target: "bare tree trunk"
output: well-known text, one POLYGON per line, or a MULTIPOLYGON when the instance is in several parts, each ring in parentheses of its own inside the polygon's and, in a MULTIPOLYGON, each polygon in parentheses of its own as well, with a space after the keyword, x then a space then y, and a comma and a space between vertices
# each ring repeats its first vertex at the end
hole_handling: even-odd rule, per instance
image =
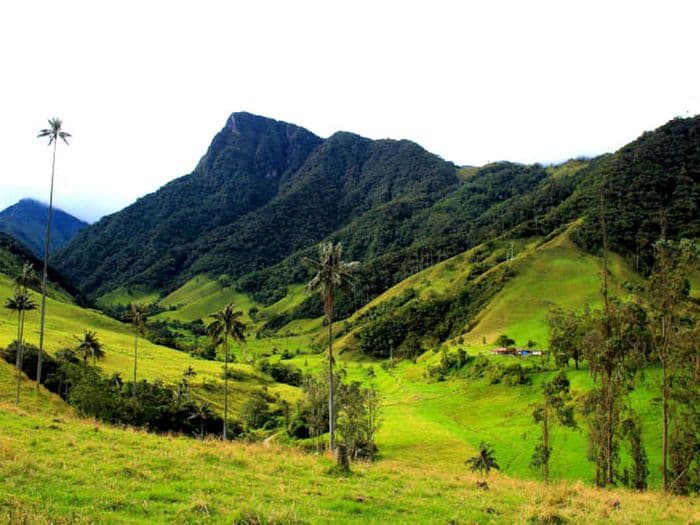
MULTIPOLYGON (((614 401, 613 398, 611 360, 608 355, 606 366, 606 373, 605 378, 606 382, 605 397, 607 416, 606 426, 604 435, 605 461, 603 472, 603 480, 610 484, 614 482, 613 456, 614 432, 613 425, 614 421, 613 406, 614 401)), ((604 192, 605 188, 603 187, 600 194, 600 219, 603 241, 603 267, 602 272, 603 276, 602 291, 605 315, 604 332, 604 338, 606 342, 610 337, 610 316, 608 285, 608 255, 609 249, 606 212, 604 192)))
POLYGON ((134 343, 134 358, 133 375, 133 379, 132 394, 135 399, 136 395, 137 371, 137 358, 138 336, 138 328, 136 328, 134 343))
POLYGON ((335 415, 334 396, 333 373, 332 333, 332 324, 333 320, 332 305, 331 303, 329 314, 327 315, 329 328, 329 407, 329 447, 332 456, 335 450, 335 415))
POLYGON ((600 218, 603 240, 603 280, 602 293, 604 302, 604 306, 606 314, 609 313, 608 290, 608 241, 606 212, 603 192, 601 189, 600 202, 600 218))
POLYGON ((608 377, 609 385, 607 389, 607 418, 606 441, 606 451, 607 473, 607 481, 611 486, 614 482, 613 453, 613 438, 614 434, 613 423, 613 401, 611 377, 608 377))
POLYGON ((50 195, 47 222, 44 251, 42 278, 42 294, 40 320, 39 348, 38 355, 37 368, 36 389, 39 393, 39 386, 41 382, 42 365, 42 361, 44 345, 45 313, 47 285, 47 275, 51 228, 53 203, 54 181, 55 167, 56 149, 58 137, 54 141, 54 146, 52 162, 52 168, 50 188, 50 195))
POLYGON ((545 483, 548 484, 549 482, 549 430, 548 426, 549 412, 548 404, 547 395, 545 395, 544 403, 543 426, 543 441, 544 451, 545 455, 543 465, 543 474, 545 483))
POLYGON ((19 405, 20 395, 21 376, 22 372, 23 350, 23 343, 22 345, 24 326, 24 310, 19 310, 18 315, 18 333, 16 362, 17 368, 16 402, 16 405, 19 405))
POLYGON ((667 383, 667 375, 666 360, 662 359, 662 397, 663 401, 662 406, 663 413, 662 414, 662 471, 664 492, 668 492, 668 469, 667 465, 668 453, 668 399, 669 395, 667 383))
POLYGON ((227 334, 224 334, 224 350, 225 354, 224 375, 225 388, 224 389, 224 410, 223 433, 222 431, 223 440, 226 441, 227 439, 227 426, 228 404, 228 343, 227 334))

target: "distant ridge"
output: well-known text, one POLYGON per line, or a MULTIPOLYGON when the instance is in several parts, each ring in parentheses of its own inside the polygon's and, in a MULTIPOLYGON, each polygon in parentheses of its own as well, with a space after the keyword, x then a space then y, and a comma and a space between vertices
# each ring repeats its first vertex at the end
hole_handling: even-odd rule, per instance
MULTIPOLYGON (((48 206, 34 199, 26 198, 0 212, 0 231, 7 233, 30 249, 37 258, 42 258, 43 254, 48 206)), ((52 222, 50 253, 52 253, 69 242, 77 233, 89 224, 61 210, 54 208, 52 222)))

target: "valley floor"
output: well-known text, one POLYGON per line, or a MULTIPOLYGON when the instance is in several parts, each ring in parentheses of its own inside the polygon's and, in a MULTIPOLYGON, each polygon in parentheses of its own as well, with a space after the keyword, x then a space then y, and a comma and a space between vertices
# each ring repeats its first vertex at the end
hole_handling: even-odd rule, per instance
MULTIPOLYGON (((518 480, 496 473, 488 478, 489 491, 477 487, 478 477, 468 473, 462 462, 421 462, 410 456, 401 461, 394 453, 375 463, 355 464, 351 476, 338 476, 332 472, 332 463, 327 457, 303 454, 291 448, 275 445, 228 443, 155 435, 128 429, 119 429, 77 417, 55 397, 44 391, 37 395, 30 382, 24 381, 20 408, 8 402, 13 380, 11 367, 0 364, 0 484, 0 521, 11 523, 317 523, 321 522, 474 523, 693 523, 700 520, 699 500, 620 490, 598 490, 579 483, 560 482, 547 486, 535 481, 518 480)), ((404 420, 404 431, 411 433, 412 420, 404 420)))

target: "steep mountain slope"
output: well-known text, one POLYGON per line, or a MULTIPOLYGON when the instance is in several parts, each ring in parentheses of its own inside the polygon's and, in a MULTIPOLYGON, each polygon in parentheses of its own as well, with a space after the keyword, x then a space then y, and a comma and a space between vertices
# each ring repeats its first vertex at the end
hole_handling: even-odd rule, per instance
MULTIPOLYGON (((31 264, 36 272, 40 273, 43 267, 43 263, 25 246, 11 236, 0 231, 0 277, 3 276, 8 279, 12 279, 20 273, 23 265, 27 263, 31 264)), ((59 295, 65 299, 73 300, 75 298, 82 303, 82 298, 77 290, 76 291, 66 279, 53 268, 50 265, 48 269, 49 289, 49 294, 54 296, 59 295)))
MULTIPOLYGON (((12 236, 30 249, 38 257, 43 257, 44 245, 48 207, 44 204, 33 199, 22 199, 17 203, 0 212, 0 230, 12 236)), ((87 223, 59 209, 53 209, 51 240, 49 251, 52 253, 69 242, 80 231, 86 227, 87 223)))
POLYGON ((583 209, 586 220, 575 238, 576 243, 589 250, 595 250, 601 246, 599 211, 604 209, 611 245, 618 252, 630 258, 638 269, 645 272, 650 269, 652 254, 651 245, 660 237, 662 229, 669 238, 700 238, 700 117, 684 119, 677 118, 652 132, 646 132, 639 138, 592 167, 586 175, 576 193, 562 208, 569 213, 583 209))
MULTIPOLYGON (((474 170, 470 169, 457 189, 433 205, 420 210, 403 211, 406 221, 392 221, 392 217, 401 213, 387 213, 385 219, 375 221, 379 225, 386 225, 383 241, 401 239, 403 231, 411 231, 412 244, 396 243, 384 253, 363 262, 360 272, 359 300, 346 301, 341 297, 338 303, 339 317, 348 316, 358 307, 408 276, 436 262, 458 254, 482 242, 502 236, 516 241, 534 236, 545 236, 574 221, 581 221, 572 236, 574 243, 588 253, 599 253, 601 241, 600 218, 602 209, 609 229, 611 248, 629 261, 638 272, 649 272, 652 243, 660 237, 662 228, 659 217, 663 218, 667 235, 673 238, 700 236, 700 155, 700 117, 672 120, 654 132, 647 133, 617 152, 586 161, 576 160, 551 168, 500 163, 474 170)), ((274 288, 305 278, 297 257, 251 275, 251 284, 245 278, 239 283, 242 289, 255 294, 260 287, 274 288)), ((354 224, 334 236, 343 240, 351 253, 355 245, 377 239, 370 229, 354 224)), ((284 325, 289 319, 310 317, 321 308, 317 298, 309 298, 306 304, 273 323, 275 327, 284 325)))
POLYGON ((168 287, 192 262, 192 258, 203 255, 196 252, 195 244, 198 240, 209 239, 206 244, 209 249, 215 245, 218 229, 232 223, 268 202, 277 194, 279 187, 285 185, 321 140, 310 132, 292 125, 243 113, 238 113, 231 116, 191 175, 176 179, 154 193, 141 198, 121 212, 105 217, 76 237, 73 242, 55 257, 56 264, 87 293, 107 292, 121 285, 142 284, 154 289, 168 287))
MULTIPOLYGON (((389 289, 344 321, 338 323, 339 347, 342 351, 355 350, 380 357, 391 355, 414 357, 429 349, 454 346, 481 349, 491 348, 499 335, 506 333, 522 346, 532 339, 542 347, 548 346, 547 314, 554 307, 578 308, 599 302, 600 259, 583 251, 570 240, 571 234, 581 224, 577 222, 551 238, 534 237, 512 241, 503 238, 490 241, 415 274, 389 289)), ((620 257, 612 255, 611 260, 611 288, 622 291, 621 284, 638 279, 620 257)))
POLYGON ((109 291, 120 285, 140 285, 155 289, 171 289, 199 273, 228 274, 234 278, 277 262, 290 253, 313 244, 365 212, 385 203, 407 198, 433 199, 458 182, 454 167, 408 141, 373 141, 347 133, 338 133, 323 142, 312 134, 296 126, 237 112, 214 140, 207 153, 192 174, 176 180, 121 212, 104 219, 78 236, 72 244, 56 256, 56 264, 92 295, 109 291), (102 261, 93 269, 93 260, 102 261))
MULTIPOLYGON (((700 171, 700 118, 676 119, 614 153, 589 160, 575 160, 556 167, 526 166, 504 162, 477 168, 458 169, 409 141, 373 141, 347 133, 338 133, 324 141, 295 126, 237 112, 219 134, 195 171, 81 233, 54 260, 93 297, 129 289, 145 296, 164 295, 202 274, 214 280, 225 274, 236 290, 267 306, 283 298, 291 284, 302 283, 308 276, 300 260, 313 252, 314 244, 323 239, 342 240, 348 258, 361 261, 359 293, 352 299, 338 298, 338 317, 343 317, 415 272, 503 234, 514 240, 547 235, 572 221, 584 220, 571 239, 591 254, 599 250, 599 216, 604 209, 612 249, 631 260, 637 270, 648 272, 650 245, 660 235, 662 222, 671 237, 699 235, 700 223, 698 179, 700 171)), ((309 297, 271 325, 278 328, 293 318, 307 318, 321 309, 318 297, 309 297)))

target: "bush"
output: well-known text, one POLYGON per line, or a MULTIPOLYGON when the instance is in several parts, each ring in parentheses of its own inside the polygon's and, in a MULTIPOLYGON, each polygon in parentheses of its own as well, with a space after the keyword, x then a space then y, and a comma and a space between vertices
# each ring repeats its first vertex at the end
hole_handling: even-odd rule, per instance
POLYGON ((530 384, 531 380, 526 376, 525 371, 519 363, 514 363, 506 366, 492 365, 489 377, 490 384, 495 384, 502 383, 507 386, 514 386, 530 384))
POLYGON ((303 375, 301 370, 295 366, 289 364, 279 363, 272 363, 266 359, 261 359, 256 364, 256 368, 265 374, 270 376, 275 382, 288 384, 292 386, 301 386, 303 379, 303 375))
POLYGON ((249 430, 254 429, 259 429, 265 427, 274 420, 274 414, 270 409, 266 397, 260 393, 254 393, 243 405, 240 412, 241 420, 245 429, 249 430))
POLYGON ((507 347, 511 346, 515 344, 515 340, 509 337, 505 334, 502 334, 496 339, 495 344, 500 346, 503 347, 507 347))
MULTIPOLYGON (((100 370, 85 363, 67 348, 56 353, 55 357, 47 354, 43 355, 43 370, 46 374, 44 386, 64 399, 82 415, 92 417, 108 423, 134 426, 157 432, 177 432, 193 435, 204 433, 219 433, 223 423, 222 418, 210 411, 203 410, 194 400, 190 399, 187 391, 168 388, 160 381, 149 382, 145 380, 136 383, 134 397, 134 384, 130 382, 124 383, 118 373, 106 378, 100 370)), ((38 349, 32 345, 23 345, 24 351, 23 369, 29 377, 35 379, 38 349)), ((0 353, 7 362, 14 363, 16 358, 16 342, 0 353)))
POLYGON ((458 349, 456 353, 450 353, 444 350, 443 349, 440 364, 433 366, 429 366, 426 373, 428 377, 437 381, 444 381, 447 375, 460 370, 474 359, 467 355, 466 351, 462 349, 458 349))

